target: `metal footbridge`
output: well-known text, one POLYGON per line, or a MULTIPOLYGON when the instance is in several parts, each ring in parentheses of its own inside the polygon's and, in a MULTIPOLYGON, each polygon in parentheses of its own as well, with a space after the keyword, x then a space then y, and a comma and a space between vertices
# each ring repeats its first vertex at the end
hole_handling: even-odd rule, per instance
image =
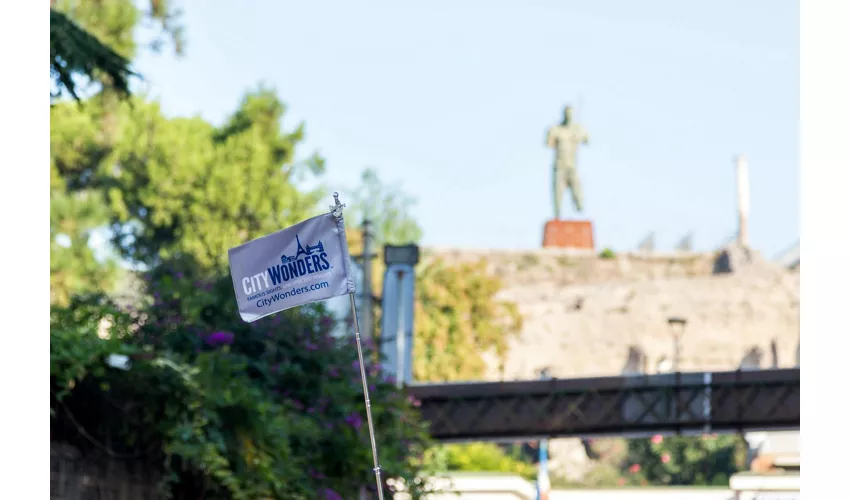
POLYGON ((754 371, 710 372, 506 382, 472 383, 416 384, 407 387, 408 394, 420 401, 422 416, 429 422, 432 438, 443 442, 460 441, 531 439, 544 437, 641 436, 661 433, 698 434, 800 429, 800 372, 798 368, 754 371))

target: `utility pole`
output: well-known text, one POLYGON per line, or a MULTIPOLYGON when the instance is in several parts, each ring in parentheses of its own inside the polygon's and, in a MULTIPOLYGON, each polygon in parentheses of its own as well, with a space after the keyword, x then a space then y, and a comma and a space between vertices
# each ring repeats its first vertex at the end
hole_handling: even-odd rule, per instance
POLYGON ((360 320, 362 331, 368 335, 370 339, 374 340, 373 315, 374 299, 372 273, 372 261, 376 256, 373 251, 374 239, 371 222, 367 217, 363 221, 362 231, 363 233, 363 253, 361 258, 363 277, 363 285, 361 296, 362 311, 360 316, 360 320))

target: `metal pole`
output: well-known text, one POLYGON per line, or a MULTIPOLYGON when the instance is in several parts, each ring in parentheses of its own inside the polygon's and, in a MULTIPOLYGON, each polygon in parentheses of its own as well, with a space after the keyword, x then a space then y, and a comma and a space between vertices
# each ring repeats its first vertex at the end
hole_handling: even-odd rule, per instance
POLYGON ((673 336, 674 338, 674 347, 672 368, 674 373, 679 373, 679 358, 680 354, 679 337, 678 332, 674 332, 673 336))
MULTIPOLYGON (((537 500, 549 500, 551 486, 548 473, 548 448, 549 440, 543 437, 538 443, 538 464, 537 489, 537 500)), ((548 368, 544 368, 540 373, 540 380, 551 380, 548 368)))
POLYGON ((374 340, 373 315, 373 291, 372 268, 373 251, 372 249, 374 236, 371 229, 371 222, 367 217, 363 222, 363 249, 362 262, 363 280, 362 303, 362 317, 363 329, 369 338, 374 340))
POLYGON ((356 309, 354 293, 349 294, 355 334, 356 344, 358 354, 363 391, 372 453, 374 466, 374 470, 379 500, 384 499, 381 475, 381 469, 379 462, 373 422, 370 401, 367 377, 366 373, 363 353, 359 326, 356 309))
POLYGON ((396 385, 399 389, 404 386, 406 369, 405 364, 405 353, 406 341, 404 333, 404 326, 403 287, 402 285, 404 276, 404 271, 397 271, 398 290, 397 291, 397 312, 398 310, 396 341, 396 354, 397 358, 396 367, 396 385))

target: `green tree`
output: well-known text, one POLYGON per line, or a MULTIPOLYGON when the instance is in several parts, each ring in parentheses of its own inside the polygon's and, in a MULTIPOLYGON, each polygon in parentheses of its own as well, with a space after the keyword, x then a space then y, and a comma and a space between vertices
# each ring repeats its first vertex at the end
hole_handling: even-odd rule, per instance
POLYGON ((112 82, 113 88, 123 95, 129 95, 129 78, 135 75, 130 68, 130 61, 123 57, 82 28, 65 14, 50 8, 50 30, 51 76, 55 89, 51 94, 51 98, 60 98, 66 93, 78 100, 75 78, 85 77, 90 80, 94 80, 99 76, 112 82))
POLYGON ((184 43, 183 28, 180 22, 180 11, 173 8, 173 2, 169 0, 149 0, 149 10, 143 12, 138 4, 130 0, 50 0, 50 30, 51 78, 55 88, 50 97, 57 98, 67 94, 78 100, 77 86, 82 83, 97 82, 125 96, 129 95, 129 81, 132 76, 138 76, 130 68, 132 59, 137 53, 138 46, 134 31, 142 20, 152 20, 158 27, 148 45, 155 50, 160 50, 166 37, 172 40, 176 53, 182 53, 184 43))
POLYGON ((729 477, 743 468, 746 455, 746 447, 742 437, 731 435, 705 435, 701 437, 680 436, 664 438, 659 435, 649 439, 635 439, 630 441, 626 462, 627 471, 626 476, 630 482, 637 484, 674 485, 701 485, 724 486, 728 485, 729 477))
POLYGON ((149 11, 145 12, 131 0, 118 0, 107 2, 96 0, 51 0, 50 16, 51 76, 55 89, 50 96, 58 98, 65 94, 78 98, 78 86, 94 83, 94 97, 77 107, 61 103, 51 108, 51 205, 50 218, 51 240, 51 302, 66 303, 72 295, 97 290, 111 290, 120 275, 115 259, 97 260, 91 246, 92 233, 109 224, 111 218, 100 177, 118 135, 116 115, 119 98, 126 98, 129 92, 130 62, 139 48, 134 36, 138 24, 146 19, 155 21, 159 25, 150 44, 158 46, 166 35, 172 39, 178 52, 182 51, 182 28, 179 23, 179 14, 168 0, 151 0, 149 11))
POLYGON ((303 137, 303 125, 291 131, 281 131, 285 107, 271 90, 261 89, 248 94, 238 108, 222 127, 214 127, 200 118, 166 118, 157 104, 136 98, 120 104, 115 111, 116 134, 113 141, 104 142, 99 124, 106 110, 99 98, 90 99, 83 108, 72 104, 59 104, 52 108, 52 165, 71 193, 97 192, 108 206, 115 245, 123 259, 149 266, 166 261, 185 261, 205 272, 221 269, 226 262, 228 248, 284 227, 316 213, 321 191, 301 193, 290 179, 300 170, 321 173, 321 160, 314 157, 307 163, 294 162, 295 148, 303 137))
POLYGON ((360 182, 357 188, 351 193, 350 210, 347 216, 351 222, 358 225, 368 218, 372 223, 376 244, 379 247, 385 244, 397 245, 420 242, 422 235, 422 230, 411 214, 412 207, 416 204, 416 200, 405 193, 400 184, 388 185, 381 181, 376 170, 370 167, 362 172, 360 182))
POLYGON ((51 302, 66 304, 71 295, 99 290, 110 291, 119 275, 116 259, 98 260, 90 244, 93 233, 99 229, 107 226, 110 220, 110 214, 103 191, 88 187, 99 157, 107 148, 103 145, 98 113, 94 106, 81 106, 65 103, 50 107, 50 185, 51 201, 50 212, 51 252, 51 302))
MULTIPOLYGON (((484 356, 488 353, 493 354, 501 361, 505 358, 508 339, 519 332, 522 322, 515 304, 496 298, 502 285, 499 279, 488 272, 484 262, 449 265, 440 260, 425 257, 417 270, 415 309, 414 376, 417 380, 435 381, 476 379, 483 375, 486 367, 484 356)), ((410 211, 416 200, 403 192, 402 186, 382 183, 373 169, 366 169, 361 178, 361 183, 355 191, 350 204, 355 217, 368 216, 373 222, 377 246, 388 244, 418 243, 422 232, 410 211)), ((376 259, 372 266, 376 289, 381 290, 384 267, 381 259, 376 259)), ((362 251, 362 237, 358 231, 350 230, 349 242, 354 254, 362 251)))
POLYGON ((271 90, 262 88, 247 95, 239 107, 222 127, 215 127, 199 118, 165 119, 156 105, 137 102, 132 106, 123 106, 122 139, 100 170, 108 190, 115 242, 124 258, 150 266, 166 261, 187 261, 203 272, 219 271, 226 263, 228 248, 290 225, 316 213, 322 191, 300 192, 290 179, 300 170, 309 168, 318 173, 322 167, 319 161, 307 166, 294 162, 296 145, 303 139, 303 125, 287 132, 281 129, 285 107, 271 90), (110 165, 120 165, 120 169, 111 169, 110 165))

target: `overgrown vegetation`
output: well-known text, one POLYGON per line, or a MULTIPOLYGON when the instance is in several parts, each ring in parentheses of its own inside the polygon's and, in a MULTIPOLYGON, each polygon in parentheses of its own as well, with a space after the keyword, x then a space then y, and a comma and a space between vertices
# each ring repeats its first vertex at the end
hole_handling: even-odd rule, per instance
POLYGON ((611 249, 609 248, 605 248, 599 253, 600 258, 605 259, 614 259, 616 256, 615 252, 611 249))
MULTIPOLYGON (((327 491, 352 499, 371 476, 371 462, 356 352, 349 339, 334 339, 328 333, 334 322, 319 306, 304 308, 249 325, 242 323, 235 313, 228 279, 194 282, 186 278, 151 278, 150 286, 155 300, 147 308, 133 313, 120 310, 102 297, 77 298, 67 307, 53 307, 51 318, 52 437, 91 453, 129 457, 164 466, 164 491, 178 499, 206 497, 242 499, 271 498, 324 498, 327 491), (106 357, 114 353, 137 357, 127 372, 106 367, 106 357), (97 336, 102 317, 111 323, 106 340, 97 336)), ((368 370, 373 398, 371 406, 378 434, 383 469, 387 477, 406 479, 413 486, 428 442, 427 429, 420 423, 414 406, 370 364, 368 370)))

